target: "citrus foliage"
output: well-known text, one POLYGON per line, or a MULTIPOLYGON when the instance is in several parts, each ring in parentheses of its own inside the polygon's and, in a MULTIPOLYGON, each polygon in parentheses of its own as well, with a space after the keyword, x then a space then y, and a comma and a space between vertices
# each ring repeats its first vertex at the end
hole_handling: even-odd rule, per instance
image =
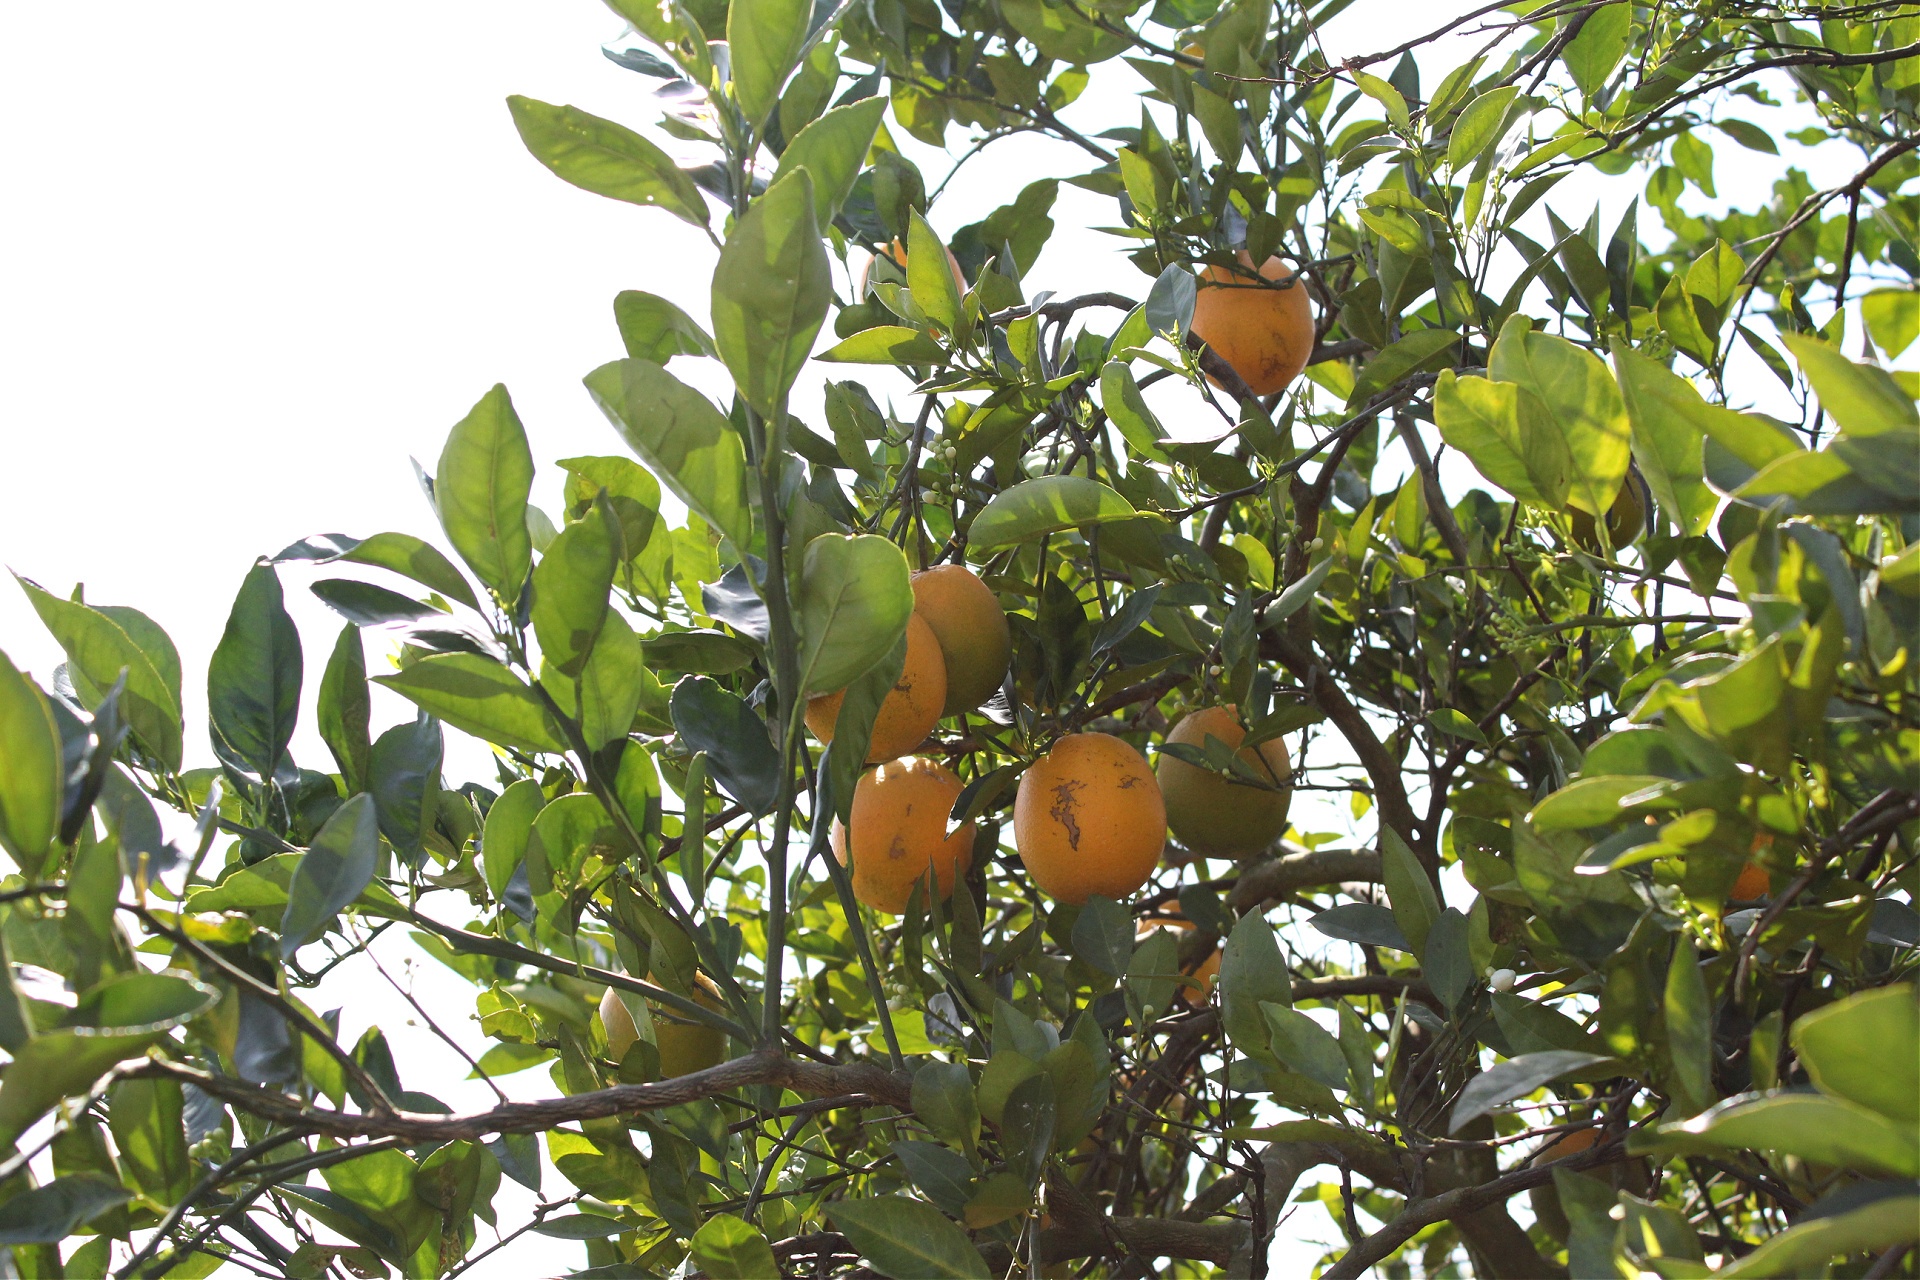
POLYGON ((49 687, 0 661, 0 836, 6 848, 0 1235, 21 1275, 203 1275, 230 1256, 290 1275, 458 1272, 509 1178, 543 1195, 532 1230, 587 1244, 597 1274, 890 1274, 1259 1274, 1295 1200, 1324 1202, 1344 1236, 1322 1274, 1634 1275, 1890 1274, 1916 1235, 1916 633, 1920 631, 1920 433, 1913 379, 1841 350, 1898 355, 1916 336, 1920 18, 1910 5, 1557 4, 1482 11, 1477 55, 1438 67, 1435 34, 1330 67, 1315 30, 1335 13, 1253 0, 881 0, 836 8, 797 0, 613 0, 637 38, 614 59, 663 83, 664 132, 706 154, 690 168, 626 125, 517 97, 511 115, 533 156, 571 184, 703 227, 717 245, 709 326, 645 291, 613 299, 626 356, 584 377, 627 453, 562 459, 568 505, 555 521, 529 505, 537 442, 498 386, 456 424, 426 485, 448 552, 406 533, 307 537, 250 571, 206 675, 212 758, 186 751, 180 655, 149 615, 20 584, 69 658, 49 687), (316 1007, 327 968, 396 926, 474 986, 488 1075, 547 1070, 549 1100, 452 1115, 376 1029, 346 1045, 316 1007), (1051 136, 1140 271, 1061 298, 1022 285, 1056 225, 1052 177, 941 241, 926 179, 895 139, 945 142, 1051 136), (1743 108, 1800 102, 1804 142, 1857 151, 1851 179, 1816 189, 1743 108), (1770 206, 1699 215, 1731 143, 1781 171, 1770 206), (1350 850, 1285 824, 1305 788, 1347 792, 1375 834, 1350 850), (1087 131, 1060 116, 1124 58, 1150 109, 1087 131), (348 626, 309 652, 284 610, 282 577, 306 580, 348 626), (492 744, 496 778, 446 777, 448 731, 492 744), (1169 432, 1142 391, 1182 383, 1209 426, 1169 432), (289 755, 307 683, 331 761, 289 755), (411 723, 370 724, 369 679, 418 705, 411 723), (1585 216, 1567 191, 1633 190, 1623 217, 1585 216), (681 377, 695 360, 723 366, 735 394, 716 403, 681 377), (793 395, 810 358, 833 366, 818 415, 793 395), (364 631, 405 637, 390 668, 368 660, 364 631), (1750 411, 1757 376, 1792 419, 1750 411))

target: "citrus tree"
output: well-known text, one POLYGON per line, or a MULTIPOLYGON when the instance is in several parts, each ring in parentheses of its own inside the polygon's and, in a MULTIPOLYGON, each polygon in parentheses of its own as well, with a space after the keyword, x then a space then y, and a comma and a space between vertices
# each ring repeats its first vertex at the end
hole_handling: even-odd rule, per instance
POLYGON ((612 300, 627 355, 584 376, 611 426, 607 455, 563 459, 565 512, 530 507, 536 441, 497 386, 454 426, 425 487, 442 535, 308 536, 251 569, 206 672, 211 755, 181 718, 182 660, 148 613, 18 582, 68 658, 42 682, 0 660, 0 837, 10 858, 0 970, 0 1237, 19 1276, 454 1275, 528 1230, 585 1243, 592 1275, 1267 1275, 1274 1242, 1329 1227, 1321 1275, 1912 1275, 1920 1218, 1920 1016, 1915 1001, 1920 465, 1915 375, 1884 370, 1920 330, 1920 9, 1726 0, 1496 5, 1336 62, 1318 32, 1340 8, 1256 0, 609 0, 632 30, 610 55, 660 88, 657 140, 565 105, 509 101, 530 153, 568 183, 700 227, 714 243, 709 322, 647 291, 612 300), (393 930, 471 984, 487 1080, 538 1067, 536 1098, 456 1114, 377 1027, 346 1044, 323 1006, 328 971, 393 930), (1022 285, 1051 235, 1060 181, 1111 200, 1101 234, 1132 263, 1063 297, 1022 285), (1051 139, 1060 170, 942 237, 938 147, 977 184, 1009 135, 1051 139), (1770 204, 1699 213, 1732 163, 1776 174, 1770 204), (283 606, 287 579, 311 586, 348 624, 303 642, 283 606), (1826 187, 1786 164, 1760 110, 1849 175, 1826 187), (316 681, 325 760, 291 758, 303 681, 316 681), (488 744, 493 776, 447 777, 447 733, 488 744), (1303 830, 1307 795, 1350 811, 1359 841, 1303 830), (417 719, 373 725, 370 682, 415 703, 417 719), (703 363, 730 383, 717 400, 686 380, 703 363))

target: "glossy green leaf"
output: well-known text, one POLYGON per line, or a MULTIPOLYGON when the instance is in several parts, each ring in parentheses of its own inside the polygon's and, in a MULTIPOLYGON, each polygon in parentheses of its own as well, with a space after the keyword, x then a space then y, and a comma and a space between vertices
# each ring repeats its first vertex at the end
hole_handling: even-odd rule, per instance
POLYGON ((1078 8, 1048 3, 1044 0, 1000 0, 1000 10, 1009 24, 1045 56, 1069 64, 1088 66, 1119 55, 1129 47, 1129 39, 1125 31, 1117 32, 1098 26, 1078 8))
POLYGON ((1348 398, 1348 405, 1359 406, 1405 377, 1430 365, 1440 356, 1456 347, 1460 341, 1460 335, 1448 329, 1428 328, 1413 331, 1375 355, 1360 368, 1348 398))
POLYGON ((975 518, 969 530, 969 545, 975 552, 984 553, 1036 539, 1052 532, 1133 517, 1138 514, 1132 504, 1115 491, 1095 481, 1078 476, 1052 475, 1025 481, 1000 492, 975 518))
POLYGON ((715 343, 745 401, 769 420, 779 412, 798 372, 807 359, 833 296, 828 260, 815 215, 812 177, 804 168, 787 176, 753 201, 728 238, 713 276, 711 304, 715 343))
POLYGON ((1442 373, 1434 391, 1435 422, 1444 441, 1465 455, 1488 481, 1518 499, 1557 509, 1564 503, 1572 464, 1565 442, 1556 432, 1523 431, 1520 412, 1521 387, 1477 377, 1458 378, 1451 370, 1442 373))
POLYGON ((0 1245, 16 1246, 59 1243, 83 1224, 130 1199, 132 1194, 117 1182, 91 1173, 57 1178, 47 1185, 22 1192, 0 1206, 0 1245))
POLYGON ((1480 95, 1463 110, 1453 124, 1448 145, 1448 162, 1456 173, 1468 168, 1489 147, 1498 141, 1500 126, 1508 117, 1510 106, 1520 90, 1515 86, 1504 86, 1480 95))
POLYGON ((632 732, 642 700, 658 683, 647 667, 647 653, 621 613, 610 609, 584 669, 576 681, 551 670, 543 670, 541 684, 553 689, 555 699, 567 714, 577 717, 588 748, 594 751, 632 732))
POLYGON ((981 1114, 976 1101, 973 1083, 965 1064, 930 1061, 920 1066, 914 1074, 911 1097, 914 1113, 935 1133, 959 1144, 965 1151, 972 1151, 980 1133, 981 1114))
POLYGON ((747 492, 746 463, 740 439, 724 416, 705 397, 651 361, 628 359, 605 364, 588 375, 584 382, 595 401, 638 456, 689 507, 741 549, 751 546, 752 524, 747 492))
POLYGON ((1821 405, 1849 436, 1867 437, 1892 432, 1911 434, 1920 430, 1920 412, 1913 401, 1885 371, 1873 365, 1851 361, 1832 346, 1804 334, 1784 334, 1782 338, 1816 392, 1821 405))
POLYGON ((195 1173, 188 1151, 183 1122, 184 1098, 178 1081, 162 1079, 126 1079, 115 1084, 110 1092, 108 1112, 110 1128, 122 1163, 142 1191, 158 1203, 172 1204, 186 1195, 195 1173))
POLYGON ((276 563, 299 559, 318 564, 348 562, 382 568, 408 578, 468 607, 479 607, 471 587, 451 561, 434 546, 413 535, 383 531, 363 540, 337 534, 314 536, 285 548, 273 558, 276 563))
POLYGON ((845 687, 824 766, 829 777, 833 809, 843 824, 851 822, 851 808, 859 778, 865 771, 875 723, 886 698, 891 695, 904 669, 907 639, 903 630, 891 649, 845 687))
POLYGON ((895 365, 930 365, 943 363, 948 355, 940 343, 915 329, 896 325, 883 325, 855 333, 820 355, 818 359, 825 362, 895 365))
POLYGON ((1331 1089, 1344 1090, 1350 1088, 1351 1080, 1348 1064, 1337 1040, 1311 1017, 1290 1007, 1269 1002, 1261 1006, 1272 1032, 1271 1045, 1276 1056, 1291 1069, 1331 1089))
POLYGON ((1270 925, 1256 912, 1240 917, 1223 948, 1219 979, 1223 1024, 1234 1047, 1244 1052, 1267 1052, 1272 1033, 1262 1008, 1263 1004, 1291 1006, 1292 990, 1287 969, 1270 925))
POLYGON ((675 355, 717 355, 712 339, 694 319, 668 299, 643 291, 623 290, 614 297, 614 309, 616 324, 629 357, 664 365, 675 355))
POLYGON ((707 752, 711 775, 730 796, 756 814, 767 812, 777 804, 781 759, 763 720, 740 698, 705 677, 689 676, 675 684, 670 703, 675 730, 691 750, 707 752))
POLYGON ((948 1277, 957 1280, 989 1280, 990 1271, 963 1231, 931 1205, 897 1195, 833 1201, 824 1206, 826 1214, 877 1271, 896 1280, 931 1280, 948 1277))
POLYGON ((1633 453, 1660 506, 1673 515, 1684 533, 1692 537, 1704 531, 1718 507, 1717 498, 1705 484, 1702 455, 1706 419, 1719 415, 1737 416, 1727 410, 1707 404, 1693 385, 1657 362, 1616 343, 1613 364, 1631 426, 1633 453))
POLYGON ((803 127, 782 153, 771 182, 776 183, 797 169, 805 169, 811 174, 817 224, 825 228, 838 213, 852 190, 886 109, 886 98, 872 97, 832 109, 803 127))
POLYGON ((288 902, 281 924, 280 952, 287 960, 328 926, 344 907, 359 897, 378 870, 380 833, 372 795, 361 793, 344 802, 323 825, 296 870, 288 891, 288 902))
POLYGON ((369 765, 371 710, 362 638, 358 627, 350 623, 343 627, 324 671, 317 698, 318 729, 350 791, 364 789, 369 765))
POLYGON ((759 1230, 736 1216, 718 1212, 706 1220, 690 1242, 693 1259, 713 1280, 752 1280, 778 1274, 779 1268, 768 1242, 759 1230))
POLYGON ((496 899, 502 899, 509 881, 525 857, 527 840, 536 817, 545 802, 539 784, 531 779, 520 779, 506 788, 487 811, 482 836, 482 862, 488 888, 496 899))
POLYGON ((1503 327, 1490 356, 1489 371, 1494 380, 1519 384, 1523 394, 1518 404, 1521 437, 1556 432, 1565 444, 1570 465, 1567 477, 1567 501, 1592 515, 1605 516, 1628 470, 1631 430, 1619 387, 1600 358, 1564 338, 1530 331, 1524 317, 1514 317, 1503 327))
POLYGON ((296 726, 303 672, 303 659, 298 633, 285 609, 279 580, 271 566, 261 561, 250 570, 234 602, 222 636, 208 668, 208 699, 214 750, 228 767, 259 782, 270 780, 282 766, 296 726))
POLYGON ((533 548, 527 525, 527 502, 535 469, 525 433, 504 385, 495 384, 451 430, 435 471, 434 496, 444 531, 468 566, 506 603, 516 602, 531 565, 533 548))
POLYGON ((371 627, 443 618, 444 612, 430 604, 423 603, 403 594, 372 584, 346 579, 324 579, 311 584, 312 593, 348 621, 358 626, 371 627))
POLYGON ((608 599, 615 573, 617 530, 611 528, 601 505, 589 508, 582 519, 567 526, 552 542, 533 573, 534 596, 531 619, 543 659, 568 676, 577 676, 587 661, 608 612, 608 599))
POLYGON ((800 634, 799 669, 802 688, 812 694, 833 692, 843 688, 886 655, 904 634, 914 603, 907 561, 897 546, 881 536, 824 534, 810 540, 805 549, 795 610, 800 634))
POLYGON ((1379 837, 1382 873, 1394 917, 1406 939, 1417 954, 1424 952, 1428 935, 1442 908, 1431 881, 1415 855, 1398 833, 1390 827, 1382 826, 1379 837))
POLYGON ((1889 359, 1899 357, 1920 335, 1920 292, 1910 289, 1889 289, 1873 290, 1860 298, 1859 305, 1862 316, 1875 343, 1889 359))
POLYGON ((1920 1176, 1920 1132, 1909 1126, 1887 1124, 1886 1116, 1831 1096, 1788 1092, 1731 1100, 1687 1121, 1662 1125, 1654 1134, 1634 1144, 1636 1149, 1677 1151, 1720 1152, 1747 1148, 1780 1153, 1842 1168, 1875 1170, 1909 1178, 1920 1176))
POLYGON ((1697 1114, 1718 1100, 1713 1085, 1713 1008, 1692 938, 1683 933, 1675 945, 1665 984, 1664 1005, 1667 1051, 1671 1066, 1670 1090, 1679 1115, 1697 1114))
POLYGON ((121 696, 119 709, 142 746, 167 767, 178 770, 182 761, 183 745, 180 690, 176 679, 171 684, 163 668, 118 621, 102 611, 51 595, 31 580, 14 575, 36 612, 65 652, 78 690, 89 707, 126 672, 126 687, 121 696))
POLYGON ((1468 1082, 1452 1109, 1449 1132, 1457 1134, 1467 1124, 1497 1107, 1529 1095, 1546 1084, 1579 1070, 1607 1061, 1606 1055, 1560 1050, 1527 1054, 1499 1063, 1468 1082))
POLYGON ((24 869, 37 867, 59 829, 65 783, 61 736, 45 694, 0 651, 0 758, 6 761, 0 772, 0 843, 24 869))
POLYGON ((1754 1250, 1713 1273, 1728 1280, 1749 1280, 1761 1277, 1801 1277, 1828 1273, 1825 1264, 1830 1260, 1863 1253, 1878 1254, 1920 1240, 1920 1196, 1895 1191, 1851 1210, 1804 1219, 1786 1230, 1761 1241, 1754 1250))
POLYGON ((1878 1112, 1910 1128, 1920 1121, 1920 1012, 1914 984, 1904 983, 1854 995, 1802 1016, 1794 1022, 1790 1037, 1801 1062, 1819 1089, 1878 1112))
POLYGON ((941 330, 953 335, 962 331, 961 286, 949 265, 946 248, 919 211, 915 210, 911 214, 907 238, 907 275, 914 302, 921 312, 941 330))
POLYGON ((567 748, 556 724, 533 690, 501 663, 471 653, 437 654, 417 660, 394 674, 374 677, 374 681, 394 690, 431 714, 458 729, 502 746, 532 751, 561 752, 567 748))
POLYGON ((726 31, 734 97, 750 126, 757 129, 778 101, 782 87, 794 69, 807 36, 812 7, 810 0, 758 0, 728 9, 726 31))
POLYGON ((708 226, 707 208, 698 188, 661 148, 626 127, 570 106, 557 106, 516 95, 507 99, 519 135, 533 156, 564 180, 587 191, 638 205, 658 205, 694 226, 708 226))
POLYGON ((423 855, 423 841, 438 811, 439 773, 444 753, 444 741, 439 721, 423 709, 412 723, 396 725, 382 733, 374 742, 370 758, 368 793, 373 797, 380 831, 401 857, 416 864, 423 855))

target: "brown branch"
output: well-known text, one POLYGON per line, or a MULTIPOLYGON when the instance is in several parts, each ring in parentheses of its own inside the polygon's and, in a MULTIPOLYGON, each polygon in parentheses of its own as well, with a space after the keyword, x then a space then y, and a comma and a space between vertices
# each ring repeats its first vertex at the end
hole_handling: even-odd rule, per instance
POLYGON ((1304 888, 1355 882, 1381 882, 1380 853, 1370 849, 1287 852, 1254 865, 1241 873, 1231 893, 1230 904, 1240 913, 1255 909, 1268 899, 1281 898, 1304 888))
POLYGON ((868 1062, 825 1065, 757 1052, 696 1073, 653 1083, 625 1085, 542 1101, 505 1103, 481 1112, 448 1116, 400 1111, 384 1114, 357 1114, 311 1107, 287 1094, 171 1061, 156 1059, 128 1074, 177 1079, 258 1117, 339 1138, 398 1137, 411 1144, 460 1140, 475 1141, 492 1134, 545 1132, 566 1124, 633 1114, 704 1100, 748 1086, 773 1085, 812 1095, 862 1094, 902 1111, 911 1110, 911 1081, 868 1062))

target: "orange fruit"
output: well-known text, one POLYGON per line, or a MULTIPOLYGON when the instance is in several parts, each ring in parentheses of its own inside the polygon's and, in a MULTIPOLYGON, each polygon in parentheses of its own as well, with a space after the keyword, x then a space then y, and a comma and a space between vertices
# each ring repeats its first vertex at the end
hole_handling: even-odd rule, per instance
MULTIPOLYGON (((859 266, 854 283, 854 296, 856 301, 865 301, 869 294, 871 269, 878 255, 871 255, 859 266)), ((903 272, 908 269, 908 253, 900 239, 896 238, 884 250, 885 255, 903 272)), ((946 249, 946 255, 956 286, 957 293, 964 294, 967 287, 963 270, 950 249, 946 249)))
POLYGON ((1006 616, 994 592, 965 565, 949 564, 918 572, 912 577, 916 613, 929 625, 938 642, 945 665, 946 687, 943 715, 953 715, 979 707, 1001 687, 1011 659, 1011 638, 1006 616))
MULTIPOLYGON (((669 1079, 709 1068, 727 1060, 727 1034, 705 1024, 669 1020, 671 1016, 656 1006, 652 1010, 659 1061, 659 1079, 669 1079)), ((615 989, 607 988, 598 1007, 607 1036, 609 1057, 617 1063, 639 1038, 638 1027, 615 989)), ((720 990, 706 975, 695 973, 695 999, 705 1007, 719 1013, 724 1006, 720 990)))
POLYGON ((1014 820, 1016 848, 1035 884, 1052 898, 1076 906, 1095 893, 1117 900, 1128 898, 1145 883, 1160 858, 1166 839, 1166 811, 1158 783, 1141 753, 1120 738, 1091 731, 1063 737, 1022 776, 1016 796, 1014 820))
MULTIPOLYGON (((883 701, 875 721, 866 763, 875 763, 903 756, 923 742, 939 720, 946 699, 947 677, 939 642, 929 624, 916 613, 909 617, 905 661, 899 681, 883 701)), ((821 743, 831 743, 845 691, 839 691, 810 699, 805 715, 805 724, 821 743)))
POLYGON ((1756 901, 1767 897, 1770 890, 1770 875, 1764 867, 1754 862, 1746 862, 1729 892, 1729 899, 1737 901, 1756 901))
MULTIPOLYGON (((1234 781, 1166 753, 1159 755, 1155 773, 1165 799, 1169 828, 1182 844, 1201 855, 1233 857, 1265 850, 1286 831, 1292 789, 1269 791, 1234 781)), ((1167 735, 1167 742, 1202 747, 1209 736, 1236 748, 1247 734, 1234 707, 1216 706, 1195 711, 1184 717, 1167 735)), ((1283 741, 1275 738, 1238 751, 1236 757, 1272 783, 1284 783, 1290 772, 1290 760, 1283 741)))
POLYGON ((1532 1158, 1530 1164, 1536 1167, 1583 1152, 1596 1144, 1601 1136, 1601 1129, 1594 1127, 1571 1131, 1555 1139, 1532 1158))
MULTIPOLYGON (((1314 345, 1314 318, 1305 281, 1290 271, 1279 257, 1270 257, 1258 272, 1264 280, 1290 282, 1290 287, 1264 287, 1246 276, 1216 265, 1202 269, 1191 325, 1192 332, 1232 367, 1257 395, 1267 396, 1285 389, 1303 371, 1314 345)), ((1240 256, 1243 267, 1251 268, 1251 258, 1243 251, 1240 256)))
MULTIPOLYGON (((1629 474, 1607 514, 1608 545, 1615 550, 1631 545, 1645 527, 1646 505, 1638 476, 1629 474)), ((1594 518, 1591 514, 1577 508, 1569 508, 1572 541, 1591 551, 1600 552, 1602 548, 1594 518)))
MULTIPOLYGON (((970 865, 975 827, 969 822, 948 835, 948 817, 963 787, 959 778, 941 762, 921 757, 907 757, 886 762, 864 774, 856 785, 852 806, 852 886, 856 899, 871 908, 895 914, 905 911, 916 884, 921 883, 931 866, 939 895, 943 901, 970 865)), ((848 830, 836 820, 832 832, 832 851, 843 866, 848 862, 848 830)))

